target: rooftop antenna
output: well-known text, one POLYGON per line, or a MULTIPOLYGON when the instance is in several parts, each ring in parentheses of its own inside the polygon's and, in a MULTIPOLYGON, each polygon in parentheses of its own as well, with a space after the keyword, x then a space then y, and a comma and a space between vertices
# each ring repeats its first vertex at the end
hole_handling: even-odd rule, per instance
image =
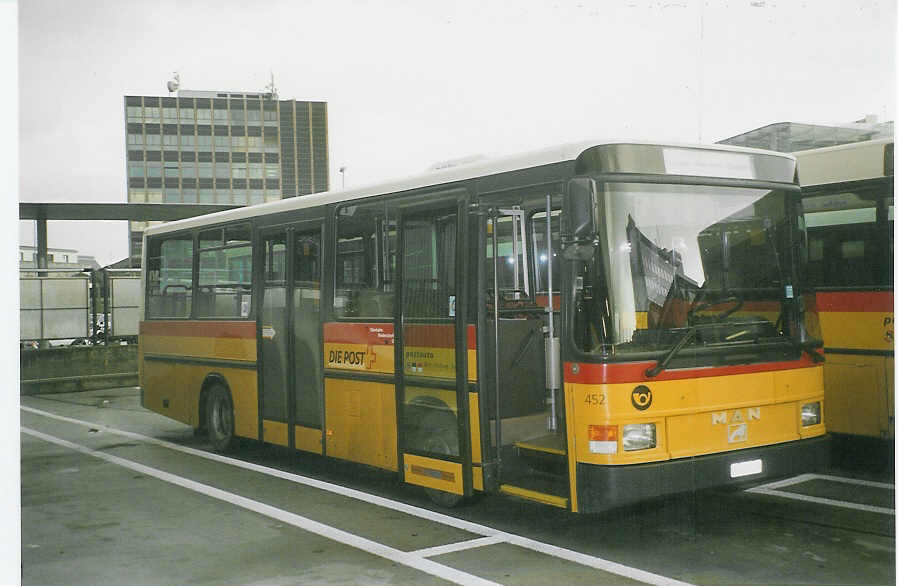
POLYGON ((274 77, 273 72, 270 72, 270 81, 268 85, 264 88, 269 95, 274 99, 277 99, 278 95, 277 94, 277 90, 275 86, 274 77))
POLYGON ((180 85, 179 73, 176 70, 173 74, 173 79, 167 82, 167 88, 170 94, 178 90, 180 85))

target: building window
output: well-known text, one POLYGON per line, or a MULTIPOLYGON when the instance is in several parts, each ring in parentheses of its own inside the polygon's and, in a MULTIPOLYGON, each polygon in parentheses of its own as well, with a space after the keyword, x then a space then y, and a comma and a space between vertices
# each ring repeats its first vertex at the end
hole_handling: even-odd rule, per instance
POLYGON ((145 167, 143 162, 132 162, 128 164, 128 169, 129 177, 144 177, 145 167))
POLYGON ((147 122, 160 122, 160 107, 146 107, 144 112, 145 116, 147 122))
POLYGON ((144 145, 143 135, 139 134, 129 133, 127 136, 128 145, 144 145))
POLYGON ((185 147, 192 147, 196 145, 196 137, 191 134, 181 135, 181 145, 185 147))
POLYGON ((280 165, 275 165, 269 164, 265 166, 265 177, 268 179, 280 179, 280 165))
POLYGON ((161 177, 162 169, 160 162, 147 162, 146 169, 147 167, 147 177, 161 177))
POLYGON ((163 110, 163 116, 166 121, 176 121, 178 118, 177 109, 172 107, 164 107, 163 110))
POLYGON ((179 191, 176 189, 164 189, 164 199, 165 203, 181 203, 181 197, 179 191))
POLYGON ((226 122, 228 117, 227 109, 223 108, 217 108, 213 111, 214 113, 214 120, 217 122, 226 122))
POLYGON ((253 205, 263 203, 264 201, 264 196, 262 191, 258 190, 249 190, 249 204, 253 205))
POLYGON ((200 203, 205 203, 210 204, 215 202, 214 191, 211 189, 199 189, 198 194, 200 203))
POLYGON ((183 178, 196 178, 196 166, 192 163, 182 163, 181 172, 183 178))
POLYGON ((212 120, 212 110, 205 108, 200 108, 196 110, 196 112, 198 121, 208 121, 212 120))
POLYGON ((178 146, 178 135, 163 135, 163 144, 169 146, 178 146))
POLYGON ((145 138, 146 140, 146 144, 148 147, 153 146, 158 146, 162 144, 161 136, 158 134, 147 134, 145 138))
POLYGON ((179 114, 179 118, 182 122, 186 121, 193 122, 194 120, 194 108, 185 108, 181 107, 179 114))
POLYGON ((164 176, 167 178, 177 178, 179 173, 177 172, 179 171, 177 163, 166 163, 165 165, 164 176))
POLYGON ((139 106, 127 106, 127 117, 128 121, 138 121, 138 122, 142 120, 142 108, 139 106))
POLYGON ((215 165, 215 178, 230 178, 230 171, 228 163, 220 163, 215 165))
POLYGON ((247 137, 243 136, 231 136, 231 144, 232 148, 245 148, 247 143, 246 140, 247 137))
POLYGON ((231 169, 232 167, 232 178, 241 178, 245 179, 247 176, 246 163, 233 163, 231 169))
POLYGON ((223 149, 227 150, 230 146, 230 137, 226 135, 220 135, 216 134, 214 138, 214 142, 217 149, 223 149))
POLYGON ((249 178, 262 178, 263 168, 262 163, 249 163, 249 178))

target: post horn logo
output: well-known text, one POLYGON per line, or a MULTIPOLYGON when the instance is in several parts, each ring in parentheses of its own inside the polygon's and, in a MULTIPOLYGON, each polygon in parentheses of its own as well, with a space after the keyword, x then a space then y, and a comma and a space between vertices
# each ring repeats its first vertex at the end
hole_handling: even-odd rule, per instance
POLYGON ((648 409, 652 403, 652 392, 646 385, 640 385, 635 387, 631 395, 631 402, 634 408, 641 411, 648 409))

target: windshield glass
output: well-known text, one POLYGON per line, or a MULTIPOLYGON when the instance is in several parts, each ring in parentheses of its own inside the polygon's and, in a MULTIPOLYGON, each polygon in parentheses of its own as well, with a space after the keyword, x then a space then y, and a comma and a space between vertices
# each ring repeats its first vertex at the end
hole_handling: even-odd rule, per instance
POLYGON ((770 340, 788 335, 792 294, 789 223, 786 193, 764 189, 636 183, 608 183, 601 185, 599 212, 601 222, 600 247, 592 262, 584 262, 575 281, 577 305, 575 335, 582 350, 614 354, 670 350, 692 330, 687 346, 731 345, 770 340))

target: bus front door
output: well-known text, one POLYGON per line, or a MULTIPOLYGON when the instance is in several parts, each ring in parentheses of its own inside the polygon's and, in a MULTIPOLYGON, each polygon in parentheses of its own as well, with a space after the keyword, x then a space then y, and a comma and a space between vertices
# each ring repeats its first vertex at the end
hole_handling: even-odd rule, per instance
POLYGON ((425 209, 403 212, 400 249, 401 305, 396 331, 401 332, 396 341, 402 362, 398 397, 400 419, 399 440, 404 481, 427 488, 430 498, 442 506, 452 506, 471 491, 470 465, 465 385, 458 363, 466 358, 457 355, 456 348, 466 348, 462 317, 457 309, 457 301, 463 279, 457 273, 458 263, 457 240, 458 233, 457 208, 425 209))
POLYGON ((479 219, 478 272, 482 280, 478 289, 480 321, 485 327, 478 337, 477 361, 482 382, 479 386, 482 419, 488 422, 486 443, 484 447, 485 467, 495 469, 488 476, 487 488, 561 508, 569 508, 569 464, 563 400, 559 382, 551 382, 546 375, 546 365, 551 361, 560 367, 556 341, 548 339, 550 315, 556 338, 559 325, 559 274, 548 260, 550 255, 558 260, 558 211, 551 213, 552 250, 546 247, 546 211, 523 209, 519 206, 498 204, 486 210, 487 214, 479 219), (549 267, 555 275, 554 283, 548 277, 549 267))
POLYGON ((320 399, 322 379, 320 301, 321 267, 321 229, 319 224, 300 224, 295 226, 274 228, 261 233, 263 298, 258 320, 259 338, 261 437, 263 441, 321 454, 322 444, 320 399))

